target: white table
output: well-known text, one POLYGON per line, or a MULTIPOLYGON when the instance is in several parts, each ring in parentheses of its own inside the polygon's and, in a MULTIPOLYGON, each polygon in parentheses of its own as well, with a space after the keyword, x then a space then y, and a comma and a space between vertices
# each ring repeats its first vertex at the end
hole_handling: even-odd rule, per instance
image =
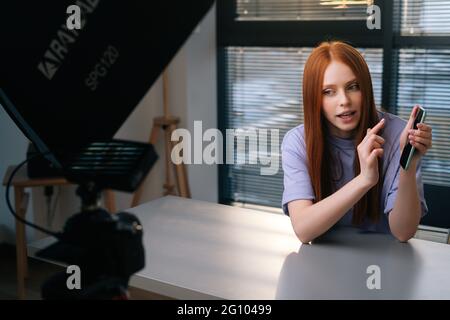
POLYGON ((289 218, 285 216, 194 200, 167 196, 128 210, 138 216, 144 228, 144 244, 146 251, 146 267, 131 278, 130 285, 137 288, 177 299, 429 299, 450 299, 450 246, 421 240, 413 239, 406 243, 400 243, 389 235, 360 233, 357 229, 345 228, 331 232, 311 245, 302 245, 293 232, 289 218), (381 289, 368 290, 366 282, 370 275, 365 272, 370 265, 379 265, 381 273, 381 289))

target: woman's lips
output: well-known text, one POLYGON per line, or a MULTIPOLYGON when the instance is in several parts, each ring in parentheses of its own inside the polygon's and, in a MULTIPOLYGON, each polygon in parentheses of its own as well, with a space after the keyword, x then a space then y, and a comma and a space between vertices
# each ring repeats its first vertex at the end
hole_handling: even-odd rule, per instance
POLYGON ((355 117, 356 111, 351 111, 353 112, 347 112, 344 114, 343 114, 336 116, 342 120, 342 121, 347 122, 351 122, 355 117))

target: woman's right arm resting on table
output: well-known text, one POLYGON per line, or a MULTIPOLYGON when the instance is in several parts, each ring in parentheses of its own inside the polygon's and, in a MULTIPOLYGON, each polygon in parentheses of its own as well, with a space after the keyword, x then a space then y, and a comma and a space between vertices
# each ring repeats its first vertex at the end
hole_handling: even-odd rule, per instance
POLYGON ((314 204, 311 200, 294 200, 288 203, 288 209, 294 231, 299 239, 303 243, 307 243, 311 241, 324 233, 340 220, 372 187, 376 185, 379 179, 378 164, 378 157, 382 157, 383 153, 382 145, 384 144, 384 139, 377 134, 384 125, 384 118, 380 122, 371 129, 368 129, 366 136, 357 148, 361 171, 359 175, 331 195, 314 204))
POLYGON ((288 203, 288 208, 293 228, 297 236, 302 243, 307 243, 311 241, 324 233, 340 220, 345 214, 349 210, 356 204, 371 187, 361 175, 360 174, 333 194, 314 204, 311 200, 295 200, 288 203))

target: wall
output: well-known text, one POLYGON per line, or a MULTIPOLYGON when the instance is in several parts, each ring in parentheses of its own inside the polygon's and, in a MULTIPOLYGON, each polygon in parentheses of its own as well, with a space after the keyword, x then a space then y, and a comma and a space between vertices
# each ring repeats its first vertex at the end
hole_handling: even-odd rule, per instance
MULTIPOLYGON (((0 173, 2 181, 8 166, 12 164, 17 164, 24 160, 25 155, 28 143, 28 141, 10 118, 4 109, 0 107, 0 173)), ((0 242, 13 242, 14 238, 15 222, 14 218, 8 210, 5 198, 5 188, 2 184, 0 188, 0 242)), ((13 206, 14 206, 13 189, 10 190, 11 195, 10 199, 13 206)))

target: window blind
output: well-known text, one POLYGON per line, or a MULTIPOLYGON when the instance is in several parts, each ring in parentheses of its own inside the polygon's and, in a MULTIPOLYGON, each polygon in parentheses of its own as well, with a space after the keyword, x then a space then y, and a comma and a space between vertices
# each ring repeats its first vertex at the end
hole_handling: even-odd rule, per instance
POLYGON ((425 35, 434 36, 450 36, 450 2, 447 0, 402 0, 401 5, 401 16, 397 15, 396 19, 401 19, 401 36, 421 36, 425 35))
POLYGON ((398 50, 399 60, 399 68, 397 98, 397 111, 398 115, 407 120, 413 106, 420 103, 427 111, 427 115, 426 122, 433 126, 433 146, 427 153, 423 159, 422 166, 422 171, 424 183, 435 185, 450 186, 450 106, 447 104, 450 99, 450 49, 403 48, 398 50))
POLYGON ((280 20, 284 21, 295 20, 363 20, 367 19, 366 8, 374 2, 370 0, 285 0, 236 0, 236 20, 249 21, 260 20, 273 21, 280 20))
MULTIPOLYGON (((225 55, 227 68, 226 73, 226 93, 227 103, 225 107, 225 122, 226 128, 261 129, 279 129, 279 146, 287 131, 303 122, 302 89, 302 81, 304 64, 313 48, 227 47, 225 55)), ((242 165, 234 164, 226 166, 226 179, 224 194, 225 198, 235 202, 252 203, 276 207, 280 206, 283 189, 283 172, 281 166, 281 159, 278 147, 279 167, 278 173, 274 175, 260 175, 260 164, 251 165, 247 163, 242 165)), ((382 74, 382 49, 363 49, 359 49, 365 58, 369 66, 372 78, 376 103, 380 106, 381 98, 382 74)))

